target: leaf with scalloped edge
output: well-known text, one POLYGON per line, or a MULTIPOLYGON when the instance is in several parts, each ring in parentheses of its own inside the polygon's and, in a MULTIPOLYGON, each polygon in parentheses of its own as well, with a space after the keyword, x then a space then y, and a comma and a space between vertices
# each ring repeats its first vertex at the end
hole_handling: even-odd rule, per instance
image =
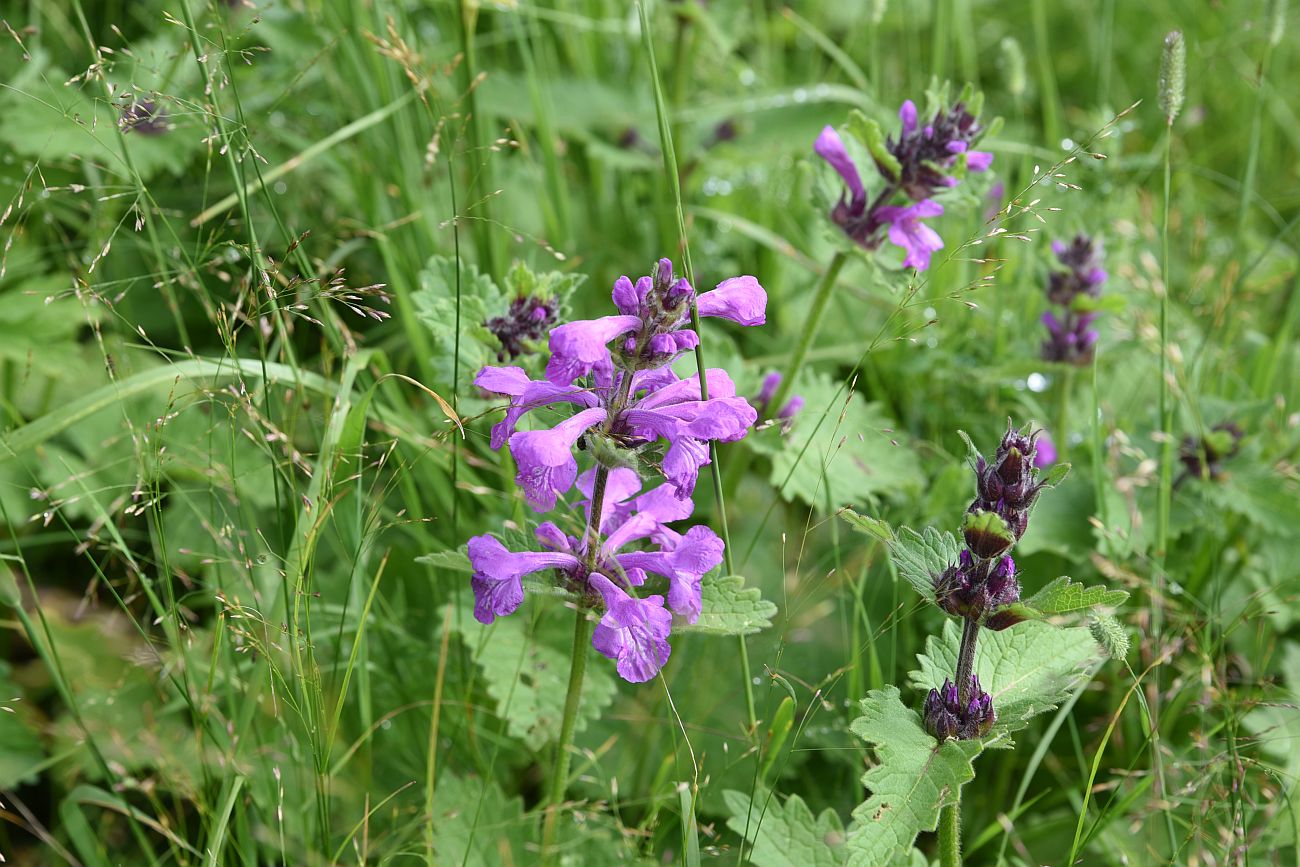
POLYGON ((745 587, 745 580, 741 575, 723 576, 706 575, 702 582, 702 603, 701 612, 695 624, 675 623, 673 632, 696 632, 719 635, 743 635, 756 633, 771 626, 771 619, 778 612, 775 604, 762 598, 761 593, 757 588, 745 587))
MULTIPOLYGON (((480 625, 466 608, 452 625, 480 668, 487 693, 494 700, 497 713, 508 722, 509 733, 536 751, 556 739, 561 729, 569 668, 571 619, 544 618, 535 630, 529 630, 526 617, 519 616, 498 618, 491 626, 480 625)), ((608 666, 589 665, 583 683, 576 730, 580 731, 613 700, 617 688, 608 666)))
POLYGON ((927 527, 920 533, 907 527, 901 527, 896 531, 883 521, 858 514, 849 508, 839 512, 841 518, 859 530, 885 542, 898 573, 924 598, 933 602, 935 598, 933 586, 934 578, 956 561, 962 546, 952 534, 927 527))
POLYGON ((1123 603, 1128 597, 1127 591, 1102 585, 1087 586, 1073 581, 1067 576, 1062 576, 1050 582, 1035 594, 1024 601, 1023 605, 1040 616, 1049 616, 1086 610, 1098 607, 1113 608, 1123 603))
MULTIPOLYGON (((974 669, 983 689, 992 696, 997 721, 985 743, 989 745, 1026 725, 1029 718, 1057 707, 1103 657, 1102 651, 1087 627, 1061 628, 1037 621, 1028 621, 999 632, 980 630, 974 669)), ((917 656, 921 668, 908 674, 910 685, 923 693, 939 686, 956 671, 960 632, 955 621, 945 622, 942 638, 927 638, 925 653, 917 656)))
POLYGON ((941 809, 957 800, 961 786, 974 778, 973 761, 984 748, 980 741, 947 740, 941 744, 925 731, 918 713, 902 704, 898 688, 891 686, 871 691, 861 703, 863 715, 853 722, 851 731, 871 744, 878 763, 863 775, 862 782, 872 794, 852 812, 856 821, 848 835, 848 867, 875 867, 911 857, 910 850, 918 833, 936 830, 941 809))
POLYGON ((803 800, 794 794, 783 802, 761 790, 755 800, 740 791, 728 790, 723 792, 723 799, 731 815, 726 822, 729 828, 747 840, 750 846, 748 860, 757 867, 841 867, 847 860, 846 837, 842 822, 832 809, 827 809, 815 817, 803 800))

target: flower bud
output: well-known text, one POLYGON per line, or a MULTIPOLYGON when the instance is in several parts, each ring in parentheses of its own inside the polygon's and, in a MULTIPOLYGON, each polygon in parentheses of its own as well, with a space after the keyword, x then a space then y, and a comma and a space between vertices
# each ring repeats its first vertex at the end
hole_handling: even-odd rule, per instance
POLYGON ((1006 520, 994 511, 977 510, 967 513, 963 522, 962 532, 967 545, 975 556, 985 561, 1001 556, 1014 545, 1016 538, 1006 520))
POLYGON ((923 709, 923 724, 927 731, 941 742, 949 738, 968 740, 986 736, 991 731, 996 719, 991 696, 982 690, 977 676, 971 675, 969 697, 964 707, 961 703, 958 688, 946 678, 941 689, 931 689, 925 701, 923 709))

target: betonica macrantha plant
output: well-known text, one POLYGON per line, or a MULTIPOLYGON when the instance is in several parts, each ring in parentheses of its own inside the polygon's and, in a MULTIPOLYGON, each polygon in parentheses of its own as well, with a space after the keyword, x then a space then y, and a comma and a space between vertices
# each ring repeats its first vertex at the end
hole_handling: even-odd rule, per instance
POLYGON ((1045 445, 1042 431, 1031 424, 1017 429, 1010 423, 991 457, 967 441, 975 495, 961 521, 959 536, 930 527, 919 532, 844 510, 844 518, 886 546, 898 575, 951 619, 928 638, 908 681, 920 696, 910 703, 894 685, 870 691, 860 704, 862 714, 850 728, 871 746, 876 758, 861 779, 868 797, 853 813, 855 821, 846 838, 852 864, 899 863, 928 856, 909 852, 921 832, 938 831, 937 849, 942 867, 961 864, 961 806, 963 786, 975 778, 975 760, 986 748, 1014 746, 1010 737, 1034 716, 1062 704, 1108 655, 1121 656, 1127 651, 1123 626, 1100 611, 1093 614, 1094 625, 1104 621, 1105 630, 1070 623, 1097 609, 1114 608, 1128 593, 1101 585, 1086 587, 1066 577, 1024 576, 1014 554, 1017 545, 1031 528, 1033 510, 1045 493, 1065 478, 1070 466, 1039 452, 1045 445), (1041 588, 1025 597, 1025 582, 1041 588))
POLYGON ((723 561, 724 542, 709 526, 672 527, 692 515, 699 470, 711 462, 710 444, 743 439, 758 417, 722 368, 683 378, 672 370, 673 361, 699 344, 694 315, 727 319, 746 327, 764 324, 767 295, 754 276, 733 277, 698 295, 687 280, 674 275, 671 261, 662 258, 649 277, 617 279, 612 290, 615 314, 557 325, 549 332, 550 357, 542 380, 532 380, 520 366, 484 367, 474 381, 482 390, 510 398, 504 417, 491 429, 491 448, 508 447, 517 469, 515 480, 527 505, 554 518, 534 527, 535 550, 515 551, 489 533, 468 540, 476 619, 485 624, 516 611, 525 599, 524 577, 538 576, 547 592, 565 594, 577 609, 571 668, 543 837, 543 858, 553 855, 556 807, 563 799, 588 646, 614 661, 619 676, 635 684, 653 679, 668 661, 674 617, 693 624, 701 614, 703 576, 723 561), (575 411, 547 427, 519 431, 521 421, 566 407, 575 411), (565 532, 562 523, 582 528, 576 533, 565 532), (581 497, 566 501, 575 486, 581 497))

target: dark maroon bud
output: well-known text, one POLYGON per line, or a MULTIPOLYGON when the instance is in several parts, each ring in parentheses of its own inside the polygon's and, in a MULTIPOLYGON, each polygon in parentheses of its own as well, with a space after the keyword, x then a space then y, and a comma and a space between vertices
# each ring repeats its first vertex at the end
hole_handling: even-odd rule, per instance
POLYGON ((951 737, 966 740, 982 737, 990 732, 996 720, 991 696, 982 690, 977 676, 971 675, 969 699, 962 705, 957 687, 947 678, 940 689, 932 689, 928 694, 923 707, 923 724, 927 731, 941 742, 951 737))

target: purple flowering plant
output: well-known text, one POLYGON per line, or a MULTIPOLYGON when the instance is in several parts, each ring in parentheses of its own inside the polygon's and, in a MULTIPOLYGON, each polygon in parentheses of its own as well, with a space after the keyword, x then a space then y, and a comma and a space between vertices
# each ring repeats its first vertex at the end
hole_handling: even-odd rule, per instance
MULTIPOLYGON (((1042 431, 1031 426, 1016 428, 1009 423, 992 458, 981 454, 965 435, 976 493, 964 516, 959 537, 930 528, 919 533, 845 510, 842 515, 849 523, 884 543, 901 577, 952 620, 928 642, 910 683, 925 694, 918 712, 905 706, 896 687, 872 690, 861 703, 863 714, 850 729, 875 747, 878 761, 862 778, 871 796, 853 812, 859 823, 848 839, 848 848, 869 863, 887 863, 909 847, 919 832, 939 830, 941 851, 953 856, 945 863, 960 863, 959 807, 962 783, 974 777, 973 761, 987 746, 1009 746, 1009 735, 1035 715, 1059 705, 1111 648, 1127 647, 1123 636, 1103 643, 1096 628, 1059 625, 1062 618, 1121 604, 1128 593, 1101 585, 1088 587, 1061 576, 1027 598, 1022 598, 1022 574, 1011 552, 1029 528, 1032 511, 1044 492, 1065 480, 1070 465, 1058 462, 1041 470, 1042 431), (906 799, 908 811, 882 809, 906 799), (917 796, 924 789, 934 796, 917 796)), ((1109 619, 1105 629, 1123 631, 1109 619)))
POLYGON ((1059 240, 1052 243, 1052 250, 1060 267, 1050 273, 1047 291, 1048 300, 1057 309, 1045 311, 1041 319, 1049 334, 1042 344, 1042 356, 1044 360, 1085 367, 1092 362, 1099 333, 1094 326, 1102 311, 1102 288, 1108 276, 1103 266, 1103 252, 1101 240, 1080 233, 1068 244, 1059 240))
POLYGON ((923 117, 912 99, 904 101, 899 111, 900 128, 896 134, 886 136, 878 124, 856 111, 850 115, 847 131, 869 153, 872 172, 863 170, 868 163, 855 159, 845 141, 833 126, 824 127, 813 150, 835 170, 845 186, 829 217, 855 245, 866 251, 876 251, 885 240, 905 251, 903 266, 923 271, 929 267, 933 253, 944 246, 942 238, 924 220, 944 214, 944 206, 935 198, 958 185, 968 172, 986 172, 991 166, 993 154, 973 147, 989 132, 979 119, 982 99, 967 87, 955 102, 948 103, 945 91, 931 96, 931 109, 923 117), (874 177, 871 184, 864 177, 874 177))
POLYGON ((511 551, 492 535, 475 536, 468 544, 477 619, 485 624, 515 611, 524 600, 524 576, 539 575, 577 601, 583 619, 587 610, 603 611, 591 641, 597 651, 615 661, 618 674, 632 683, 652 679, 667 661, 674 614, 689 625, 701 617, 703 576, 723 562, 723 541, 705 525, 679 531, 669 526, 688 518, 694 510, 693 495, 701 468, 710 463, 710 443, 741 440, 757 419, 757 411, 740 395, 724 369, 706 369, 703 384, 698 375, 679 377, 671 363, 700 340, 690 325, 692 304, 701 317, 720 317, 749 327, 765 322, 767 295, 755 277, 733 277, 698 295, 686 279, 675 276, 671 261, 662 258, 651 275, 634 281, 623 276, 613 285, 614 314, 552 327, 544 378, 533 379, 519 366, 485 366, 474 379, 479 389, 509 398, 505 414, 492 428, 490 443, 493 449, 508 448, 517 469, 515 480, 534 512, 560 512, 533 531, 540 551, 511 551), (519 430, 520 423, 537 409, 568 406, 575 412, 547 428, 519 430), (583 451, 595 465, 580 473, 577 458, 583 451), (571 505, 562 502, 575 487, 583 498, 571 505), (562 522, 583 528, 566 534, 562 522))

